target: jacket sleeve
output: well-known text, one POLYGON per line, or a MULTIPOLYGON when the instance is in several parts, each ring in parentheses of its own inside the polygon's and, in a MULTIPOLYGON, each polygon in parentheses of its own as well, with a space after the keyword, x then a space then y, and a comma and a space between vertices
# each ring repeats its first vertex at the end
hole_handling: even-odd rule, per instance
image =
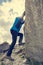
POLYGON ((24 24, 26 22, 24 20, 20 23, 24 24))

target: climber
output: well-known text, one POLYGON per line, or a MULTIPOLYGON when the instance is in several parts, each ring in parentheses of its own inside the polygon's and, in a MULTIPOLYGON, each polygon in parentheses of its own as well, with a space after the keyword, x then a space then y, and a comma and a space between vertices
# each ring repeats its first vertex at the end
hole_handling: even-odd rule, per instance
POLYGON ((11 60, 13 60, 15 59, 11 58, 12 51, 16 43, 17 37, 18 36, 20 36, 19 43, 19 45, 22 43, 23 35, 24 34, 20 33, 19 32, 21 28, 24 23, 24 19, 23 19, 25 15, 25 11, 24 11, 22 16, 20 17, 16 17, 16 18, 13 25, 10 30, 10 31, 12 35, 12 42, 10 46, 6 55, 7 58, 11 60))

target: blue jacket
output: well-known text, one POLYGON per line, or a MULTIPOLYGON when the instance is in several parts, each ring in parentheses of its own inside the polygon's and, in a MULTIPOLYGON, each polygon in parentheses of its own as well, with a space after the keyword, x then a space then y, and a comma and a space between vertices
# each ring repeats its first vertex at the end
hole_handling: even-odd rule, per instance
POLYGON ((18 17, 17 16, 13 24, 13 25, 10 30, 14 30, 18 32, 19 32, 23 24, 24 24, 24 20, 22 18, 18 17))

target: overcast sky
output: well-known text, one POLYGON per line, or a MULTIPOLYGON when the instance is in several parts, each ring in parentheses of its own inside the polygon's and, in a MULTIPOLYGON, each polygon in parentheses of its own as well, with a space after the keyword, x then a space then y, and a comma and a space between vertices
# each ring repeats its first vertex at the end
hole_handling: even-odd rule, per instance
MULTIPOLYGON (((25 0, 0 0, 0 43, 4 42, 5 41, 9 42, 9 45, 11 43, 12 39, 11 38, 10 29, 13 24, 14 20, 15 20, 16 16, 21 16, 23 12, 25 9, 25 0)), ((23 33, 23 29, 21 29, 22 31, 21 32, 23 33)))

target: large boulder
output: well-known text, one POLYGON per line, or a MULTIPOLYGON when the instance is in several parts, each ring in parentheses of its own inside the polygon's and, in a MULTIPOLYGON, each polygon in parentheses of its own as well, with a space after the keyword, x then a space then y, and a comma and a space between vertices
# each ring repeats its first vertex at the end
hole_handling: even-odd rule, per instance
POLYGON ((26 48, 26 58, 29 58, 34 59, 38 61, 43 62, 43 0, 26 0, 26 16, 25 29, 25 34, 26 48))
POLYGON ((4 43, 0 44, 0 53, 4 53, 8 50, 9 46, 10 46, 8 42, 2 42, 4 43))

